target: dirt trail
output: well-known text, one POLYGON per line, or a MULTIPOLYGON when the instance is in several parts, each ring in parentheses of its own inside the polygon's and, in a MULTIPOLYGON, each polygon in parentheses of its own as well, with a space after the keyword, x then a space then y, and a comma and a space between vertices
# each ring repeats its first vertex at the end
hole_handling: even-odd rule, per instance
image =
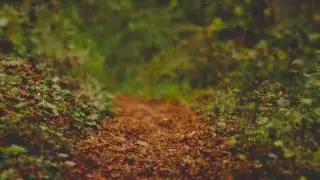
POLYGON ((177 178, 198 179, 216 179, 225 175, 229 168, 229 164, 231 157, 227 150, 229 146, 225 143, 229 137, 216 137, 213 132, 213 127, 198 118, 194 112, 189 108, 183 105, 159 100, 147 100, 137 97, 119 96, 115 102, 124 110, 112 120, 106 120, 103 129, 91 134, 86 138, 76 143, 76 155, 79 160, 78 167, 74 170, 73 174, 78 177, 86 179, 151 179, 168 178, 173 179, 177 178))

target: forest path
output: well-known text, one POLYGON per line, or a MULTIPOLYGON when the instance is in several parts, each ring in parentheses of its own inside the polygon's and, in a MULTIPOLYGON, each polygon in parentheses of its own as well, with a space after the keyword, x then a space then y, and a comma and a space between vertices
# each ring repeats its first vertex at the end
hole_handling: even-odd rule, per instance
POLYGON ((87 138, 79 141, 75 144, 76 150, 76 155, 79 160, 78 166, 73 173, 76 174, 82 172, 82 176, 76 175, 85 179, 157 179, 161 178, 214 179, 225 176, 229 168, 232 157, 227 151, 230 146, 226 143, 229 138, 225 137, 217 136, 213 133, 214 127, 200 119, 190 108, 183 105, 162 100, 148 100, 138 97, 120 96, 116 98, 116 102, 122 109, 121 113, 111 120, 106 120, 102 129, 89 135, 87 138))

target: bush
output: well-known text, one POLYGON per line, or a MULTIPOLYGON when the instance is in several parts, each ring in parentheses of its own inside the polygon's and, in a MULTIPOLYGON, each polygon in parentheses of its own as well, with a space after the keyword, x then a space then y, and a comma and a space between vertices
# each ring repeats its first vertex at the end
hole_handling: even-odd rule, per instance
POLYGON ((0 59, 0 125, 0 142, 1 146, 0 151, 1 171, 0 175, 1 179, 14 178, 61 178, 62 174, 66 172, 64 168, 66 163, 71 163, 66 160, 72 160, 70 153, 71 147, 70 142, 80 137, 84 137, 90 130, 97 129, 102 119, 111 115, 110 110, 110 98, 106 96, 100 97, 95 95, 94 91, 88 91, 89 85, 87 89, 75 79, 68 77, 59 75, 51 68, 42 64, 37 67, 33 67, 29 61, 15 57, 7 56, 1 56, 0 59), (64 159, 59 158, 61 154, 67 157, 64 159))

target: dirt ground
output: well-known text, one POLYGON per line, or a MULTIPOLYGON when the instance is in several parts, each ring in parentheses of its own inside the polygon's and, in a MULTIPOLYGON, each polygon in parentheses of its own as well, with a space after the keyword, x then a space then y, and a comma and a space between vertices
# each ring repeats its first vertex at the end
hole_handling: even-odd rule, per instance
POLYGON ((215 135, 213 125, 206 122, 200 119, 193 110, 183 105, 162 100, 148 100, 138 97, 120 96, 116 98, 116 104, 122 109, 114 119, 106 119, 102 129, 75 143, 75 155, 78 159, 78 166, 72 172, 73 176, 81 179, 231 179, 229 173, 232 166, 237 166, 229 150, 230 146, 227 142, 230 137, 223 137, 215 135))

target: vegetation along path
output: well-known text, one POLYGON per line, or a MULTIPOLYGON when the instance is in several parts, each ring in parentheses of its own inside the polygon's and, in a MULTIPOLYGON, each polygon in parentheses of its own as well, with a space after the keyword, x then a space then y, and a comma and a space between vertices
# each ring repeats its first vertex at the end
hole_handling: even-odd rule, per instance
POLYGON ((149 179, 166 178, 194 178, 217 179, 217 177, 228 177, 228 173, 230 169, 241 164, 241 161, 231 161, 233 158, 229 152, 228 137, 215 136, 212 125, 208 124, 200 119, 191 109, 183 105, 162 100, 147 100, 137 97, 119 96, 115 101, 122 109, 120 113, 112 120, 107 120, 102 130, 90 134, 87 138, 76 142, 76 156, 79 160, 77 168, 73 170, 72 174, 79 177, 96 179, 111 178, 145 178, 149 179))

